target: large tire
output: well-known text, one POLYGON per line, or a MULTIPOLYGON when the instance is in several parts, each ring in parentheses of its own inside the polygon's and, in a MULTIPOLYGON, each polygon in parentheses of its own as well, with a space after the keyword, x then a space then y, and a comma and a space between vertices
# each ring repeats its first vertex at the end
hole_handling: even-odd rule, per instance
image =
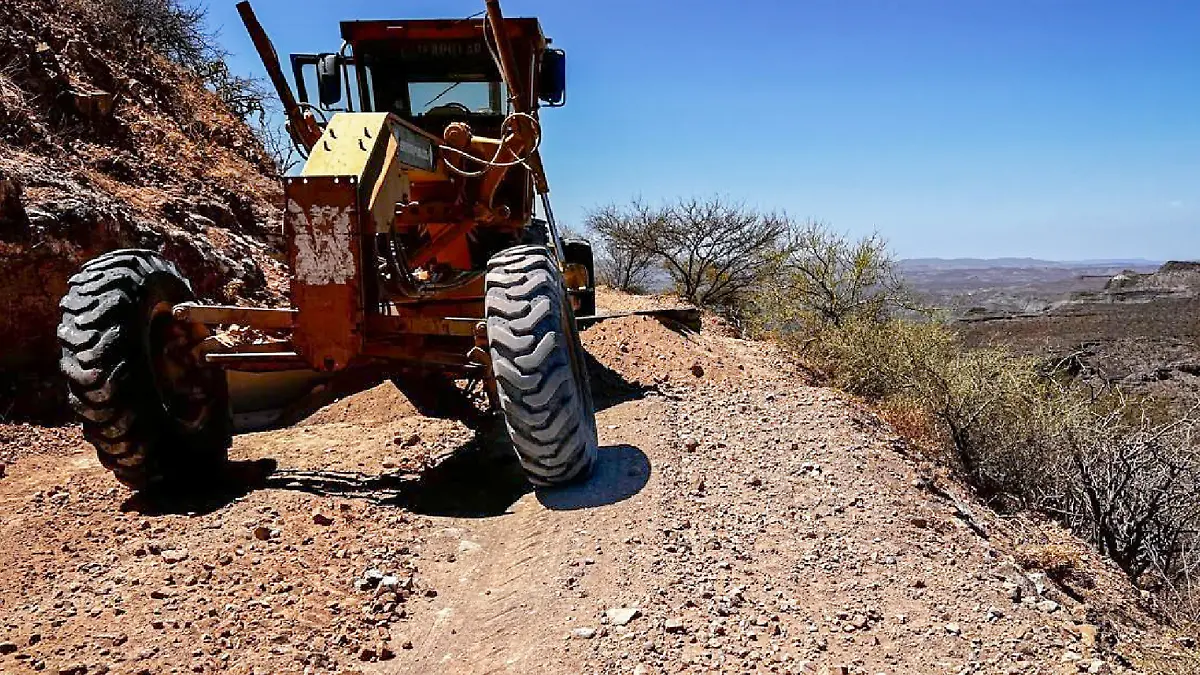
POLYGON ((68 294, 60 302, 62 317, 57 333, 62 348, 61 369, 68 381, 70 402, 82 421, 84 435, 96 448, 99 461, 129 488, 144 489, 168 482, 196 481, 224 463, 231 440, 232 426, 227 385, 222 371, 200 363, 191 348, 199 337, 192 326, 175 321, 170 310, 176 304, 195 299, 190 286, 174 265, 151 250, 119 250, 89 261, 69 282, 68 294))
POLYGON ((486 279, 486 313, 488 341, 502 412, 519 460, 530 482, 539 486, 559 485, 587 476, 596 459, 598 445, 594 408, 583 354, 570 305, 559 269, 544 246, 519 246, 502 251, 491 259, 486 279))

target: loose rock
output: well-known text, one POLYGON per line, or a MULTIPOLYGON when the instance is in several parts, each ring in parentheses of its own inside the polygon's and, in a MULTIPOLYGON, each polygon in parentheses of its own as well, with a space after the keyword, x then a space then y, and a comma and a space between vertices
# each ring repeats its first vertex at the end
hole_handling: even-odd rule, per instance
POLYGON ((1045 599, 1036 603, 1036 607, 1043 612, 1050 613, 1057 611, 1061 606, 1053 600, 1045 599))
POLYGON ((611 608, 606 611, 606 615, 612 625, 619 626, 625 626, 633 619, 640 616, 640 611, 636 608, 611 608))
POLYGON ((380 570, 373 568, 365 570, 362 576, 356 582, 356 586, 361 590, 367 590, 376 588, 385 577, 385 575, 380 570))

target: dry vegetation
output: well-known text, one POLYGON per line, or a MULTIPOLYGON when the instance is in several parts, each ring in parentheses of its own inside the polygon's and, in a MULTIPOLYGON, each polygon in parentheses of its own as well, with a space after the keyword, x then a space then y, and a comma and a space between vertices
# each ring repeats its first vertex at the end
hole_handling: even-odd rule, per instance
POLYGON ((278 107, 266 84, 258 78, 237 75, 230 71, 226 61, 228 53, 220 47, 218 38, 208 27, 205 7, 176 0, 100 0, 96 2, 74 1, 78 9, 93 24, 118 34, 128 36, 135 47, 154 51, 195 76, 217 95, 226 109, 243 122, 249 124, 280 172, 285 173, 295 162, 295 150, 283 140, 284 134, 272 122, 270 116, 278 107))
POLYGON ((784 215, 758 212, 718 197, 707 199, 687 199, 656 207, 637 200, 626 206, 612 205, 598 209, 589 215, 586 226, 602 238, 598 276, 618 290, 633 291, 644 288, 657 272, 670 278, 681 297, 700 306, 729 309, 744 304, 748 298, 747 293, 780 264, 780 258, 789 248, 796 225, 784 215))

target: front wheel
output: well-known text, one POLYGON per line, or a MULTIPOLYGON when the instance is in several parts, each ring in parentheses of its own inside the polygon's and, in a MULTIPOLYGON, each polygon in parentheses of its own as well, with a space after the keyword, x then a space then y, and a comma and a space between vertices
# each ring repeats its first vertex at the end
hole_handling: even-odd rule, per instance
POLYGON ((82 422, 85 437, 95 446, 100 463, 130 488, 143 489, 170 481, 196 480, 224 462, 231 439, 232 427, 225 373, 204 363, 195 347, 203 331, 174 319, 172 309, 176 304, 194 299, 193 291, 174 265, 151 250, 119 250, 89 261, 69 282, 68 294, 60 302, 62 317, 57 333, 62 348, 61 369, 68 381, 70 400, 82 422))
POLYGON ((502 251, 491 259, 486 279, 485 310, 491 357, 501 408, 520 463, 531 483, 541 486, 562 484, 587 476, 596 460, 598 443, 594 410, 588 377, 570 303, 562 277, 547 248, 539 246, 519 246, 502 251))

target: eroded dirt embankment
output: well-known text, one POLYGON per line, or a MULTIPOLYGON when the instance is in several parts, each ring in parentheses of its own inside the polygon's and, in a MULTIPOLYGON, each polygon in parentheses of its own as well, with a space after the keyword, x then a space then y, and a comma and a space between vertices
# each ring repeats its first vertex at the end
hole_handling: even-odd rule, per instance
POLYGON ((828 390, 806 386, 804 373, 776 348, 712 332, 680 333, 648 320, 627 317, 586 330, 600 406, 601 461, 593 478, 577 487, 532 492, 499 431, 475 435, 457 423, 421 418, 389 384, 346 398, 288 429, 240 436, 225 484, 194 496, 152 500, 123 491, 72 433, 27 426, 0 427, 0 461, 7 461, 0 493, 0 672, 198 672, 547 673, 788 672, 913 673, 1132 672, 1143 650, 1178 647, 1150 618, 1119 574, 1076 541, 1049 526, 999 519, 918 458, 868 411, 828 390))
POLYGON ((67 279, 85 260, 116 247, 155 248, 180 265, 202 297, 224 302, 252 299, 267 302, 280 299, 284 276, 265 241, 278 220, 279 190, 270 161, 248 128, 194 78, 103 21, 103 3, 48 0, 7 0, 0 4, 0 266, 4 274, 0 295, 0 416, 10 418, 36 412, 29 403, 58 403, 36 395, 48 374, 52 378, 57 351, 54 330, 67 279))

